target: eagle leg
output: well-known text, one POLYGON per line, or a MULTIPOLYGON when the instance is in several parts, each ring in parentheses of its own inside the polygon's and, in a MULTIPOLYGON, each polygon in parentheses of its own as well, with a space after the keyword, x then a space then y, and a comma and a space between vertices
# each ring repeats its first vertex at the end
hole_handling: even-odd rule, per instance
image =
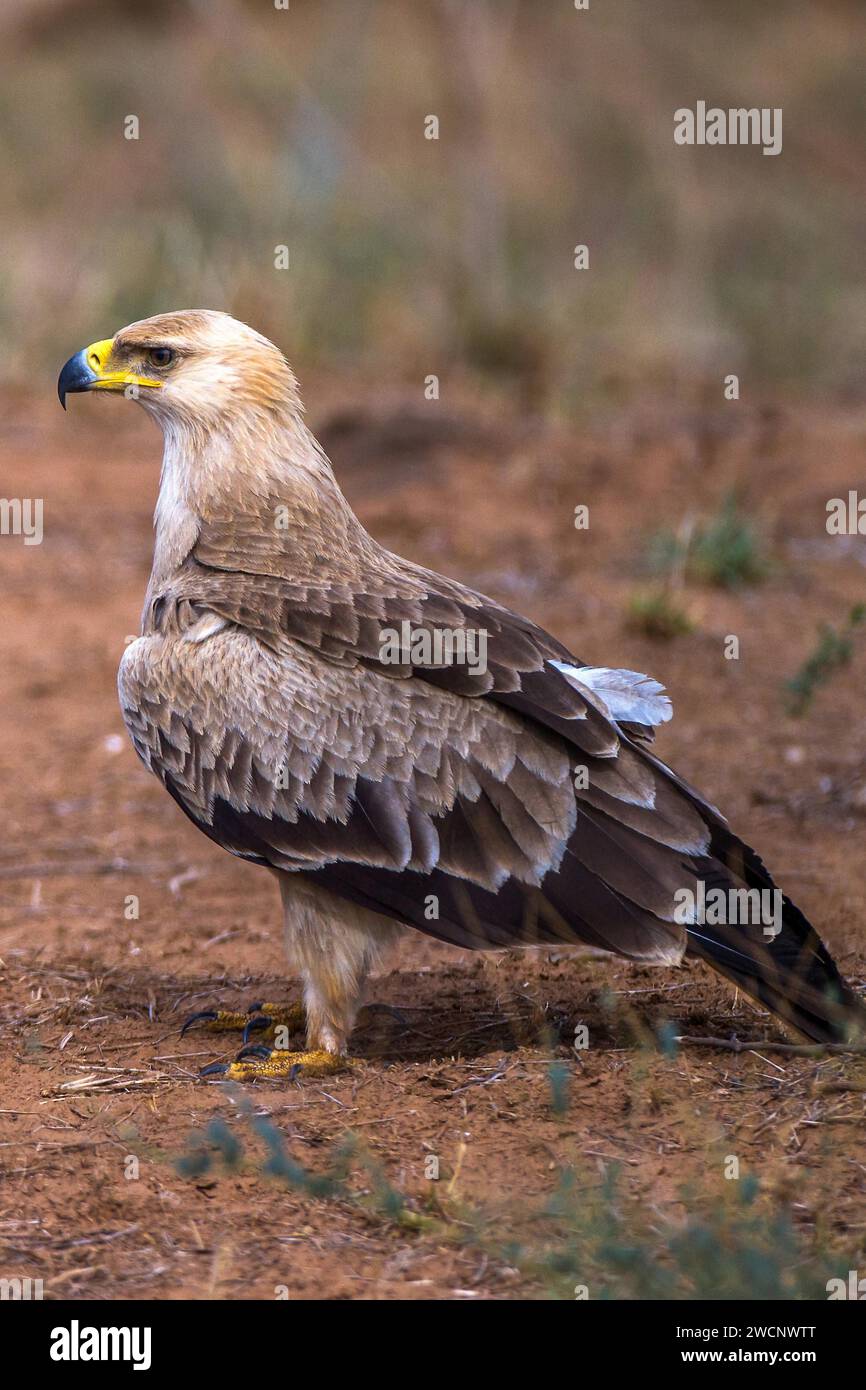
MULTIPOLYGON (((360 909, 353 910, 318 885, 304 882, 298 874, 280 873, 286 938, 291 965, 303 982, 303 1004, 283 1009, 276 1005, 255 1004, 247 1014, 234 1014, 227 1011, 205 1011, 185 1023, 200 1022, 209 1030, 242 1029, 245 1043, 254 1032, 257 1042, 244 1047, 232 1063, 213 1063, 199 1072, 202 1077, 221 1077, 237 1081, 293 1079, 300 1074, 322 1077, 347 1068, 347 1047, 362 1001, 366 978, 399 928, 386 919, 360 909), (305 1052, 288 1051, 290 1029, 305 1027, 305 1052), (260 1044, 273 1042, 273 1050, 260 1044)), ((400 1013, 383 1004, 374 1007, 395 1014, 405 1023, 400 1013)))

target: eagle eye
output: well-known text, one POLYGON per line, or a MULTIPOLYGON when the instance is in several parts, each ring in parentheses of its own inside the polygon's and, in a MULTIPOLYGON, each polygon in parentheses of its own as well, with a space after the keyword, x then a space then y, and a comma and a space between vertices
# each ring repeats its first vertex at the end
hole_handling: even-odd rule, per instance
POLYGON ((154 366, 162 368, 166 367, 172 363, 176 355, 174 351, 167 347, 156 347, 148 350, 147 356, 150 363, 154 366))

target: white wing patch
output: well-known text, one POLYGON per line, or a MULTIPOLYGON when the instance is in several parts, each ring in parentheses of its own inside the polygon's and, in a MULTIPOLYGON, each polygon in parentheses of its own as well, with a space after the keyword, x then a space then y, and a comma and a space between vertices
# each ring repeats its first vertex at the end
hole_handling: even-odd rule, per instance
POLYGON ((223 631, 229 624, 227 619, 209 610, 192 625, 183 632, 181 640, 194 643, 200 643, 223 631))
POLYGON ((561 672, 571 684, 587 689, 600 701, 612 720, 654 726, 670 720, 673 714, 672 703, 659 682, 644 674, 624 669, 577 667, 558 660, 548 663, 561 672))

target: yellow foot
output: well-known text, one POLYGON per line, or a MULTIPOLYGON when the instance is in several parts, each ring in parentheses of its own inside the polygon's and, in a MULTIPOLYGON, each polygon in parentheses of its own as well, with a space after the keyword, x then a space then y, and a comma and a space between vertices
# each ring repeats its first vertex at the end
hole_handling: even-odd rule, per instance
POLYGON ((280 1004, 256 1002, 250 1005, 245 1013, 222 1010, 207 1010, 196 1013, 187 1018, 181 1029, 181 1037, 194 1025, 200 1024, 208 1031, 238 1031, 242 1033, 244 1044, 248 1041, 251 1033, 256 1032, 272 1040, 278 1027, 283 1027, 292 1031, 304 1031, 306 1026, 306 1016, 303 1004, 280 1004))
POLYGON ((199 1075, 203 1077, 218 1076, 224 1079, 238 1081, 273 1080, 293 1080, 300 1074, 314 1077, 332 1075, 348 1068, 352 1065, 348 1058, 324 1051, 292 1052, 277 1050, 269 1051, 264 1048, 259 1047, 245 1050, 255 1056, 241 1056, 232 1063, 214 1063, 202 1069, 199 1075))

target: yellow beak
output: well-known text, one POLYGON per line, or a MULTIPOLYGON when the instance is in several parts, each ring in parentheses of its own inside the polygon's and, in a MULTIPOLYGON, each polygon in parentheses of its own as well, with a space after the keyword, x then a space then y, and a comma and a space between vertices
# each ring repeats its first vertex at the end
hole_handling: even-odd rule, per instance
POLYGON ((58 382, 58 395, 65 410, 65 397, 69 393, 97 390, 107 390, 134 393, 139 388, 160 388, 163 384, 160 380, 143 376, 126 370, 112 370, 111 364, 113 345, 113 338, 95 342, 69 359, 62 369, 58 382))

